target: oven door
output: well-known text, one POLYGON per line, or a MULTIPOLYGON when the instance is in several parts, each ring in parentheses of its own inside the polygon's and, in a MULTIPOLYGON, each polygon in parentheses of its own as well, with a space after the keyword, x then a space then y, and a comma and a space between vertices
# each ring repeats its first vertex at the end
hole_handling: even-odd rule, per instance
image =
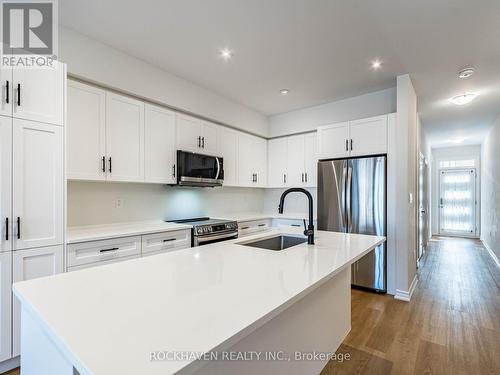
POLYGON ((222 186, 224 174, 223 165, 223 159, 219 157, 199 154, 177 150, 177 167, 178 165, 177 182, 179 185, 190 186, 207 186, 209 187, 222 186))
POLYGON ((238 238, 238 233, 237 231, 235 232, 228 232, 219 234, 200 236, 194 236, 193 245, 195 246, 199 246, 214 243, 232 239, 234 239, 238 238))

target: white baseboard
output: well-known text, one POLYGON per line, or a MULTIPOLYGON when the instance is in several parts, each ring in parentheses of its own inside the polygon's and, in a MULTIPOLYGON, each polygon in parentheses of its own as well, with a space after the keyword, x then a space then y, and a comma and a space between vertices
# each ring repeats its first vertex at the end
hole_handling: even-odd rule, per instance
POLYGON ((500 268, 500 261, 499 259, 493 251, 489 246, 484 240, 481 240, 482 243, 485 248, 488 252, 491 257, 498 267, 500 268))
POLYGON ((418 279, 416 274, 412 282, 408 291, 404 291, 402 290, 396 289, 396 293, 393 298, 400 300, 408 302, 410 301, 413 293, 415 289, 418 282, 418 279))

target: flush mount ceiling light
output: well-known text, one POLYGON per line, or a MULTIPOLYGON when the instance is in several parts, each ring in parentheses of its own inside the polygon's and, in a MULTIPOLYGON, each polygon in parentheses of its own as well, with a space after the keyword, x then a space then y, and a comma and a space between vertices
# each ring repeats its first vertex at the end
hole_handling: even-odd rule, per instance
POLYGON ((473 101, 477 96, 477 94, 473 93, 466 93, 464 94, 455 96, 449 99, 450 102, 456 105, 462 106, 460 105, 465 105, 473 101))
POLYGON ((464 142, 465 140, 465 138, 457 138, 453 139, 448 139, 448 142, 455 144, 460 144, 464 142))
POLYGON ((231 59, 233 55, 233 52, 227 48, 225 48, 220 51, 220 56, 223 60, 227 61, 231 59))
POLYGON ((286 95, 291 91, 288 89, 282 89, 279 91, 281 93, 279 94, 286 95))
POLYGON ((463 79, 468 78, 474 74, 475 70, 473 67, 467 67, 462 69, 461 69, 458 74, 459 78, 463 79))
POLYGON ((379 59, 375 59, 377 60, 372 61, 371 65, 372 67, 372 69, 377 70, 381 68, 382 64, 382 63, 379 59))

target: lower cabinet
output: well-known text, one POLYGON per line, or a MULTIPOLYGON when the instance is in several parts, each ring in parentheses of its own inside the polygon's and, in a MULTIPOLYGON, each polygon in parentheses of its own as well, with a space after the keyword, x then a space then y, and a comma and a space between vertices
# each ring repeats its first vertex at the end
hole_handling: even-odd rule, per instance
POLYGON ((11 303, 12 299, 11 288, 12 283, 11 260, 11 252, 0 253, 0 332, 0 362, 7 360, 11 358, 11 330, 12 326, 11 317, 11 303))
MULTIPOLYGON (((63 258, 63 245, 14 251, 12 254, 13 259, 12 266, 12 277, 14 283, 18 282, 57 274, 63 272, 64 267, 63 258)), ((20 355, 20 341, 21 305, 17 299, 13 296, 13 317, 12 322, 13 326, 12 335, 12 352, 14 357, 20 355)))
POLYGON ((272 219, 262 219, 260 220, 255 220, 238 222, 238 236, 243 237, 261 232, 268 230, 272 227, 272 219))
POLYGON ((190 230, 179 230, 181 231, 176 231, 161 233, 151 234, 142 236, 142 256, 152 255, 191 247, 191 234, 190 230))

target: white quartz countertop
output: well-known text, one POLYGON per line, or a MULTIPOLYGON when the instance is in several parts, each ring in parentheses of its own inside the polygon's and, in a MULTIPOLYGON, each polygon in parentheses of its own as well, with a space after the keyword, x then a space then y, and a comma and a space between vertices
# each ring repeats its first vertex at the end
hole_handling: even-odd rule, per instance
POLYGON ((190 373, 200 364, 192 358, 178 361, 150 362, 150 351, 164 351, 205 353, 215 350, 225 350, 257 328, 261 326, 384 241, 384 237, 317 231, 314 245, 301 244, 278 252, 244 246, 240 243, 281 233, 300 233, 302 229, 280 228, 258 235, 152 256, 14 284, 14 291, 26 309, 44 329, 63 354, 82 375, 136 374, 163 375, 174 373, 190 373))
POLYGON ((68 244, 75 243, 130 236, 140 235, 163 232, 186 229, 190 229, 191 225, 170 223, 160 220, 156 220, 154 221, 130 222, 82 226, 68 227, 66 241, 68 244))

